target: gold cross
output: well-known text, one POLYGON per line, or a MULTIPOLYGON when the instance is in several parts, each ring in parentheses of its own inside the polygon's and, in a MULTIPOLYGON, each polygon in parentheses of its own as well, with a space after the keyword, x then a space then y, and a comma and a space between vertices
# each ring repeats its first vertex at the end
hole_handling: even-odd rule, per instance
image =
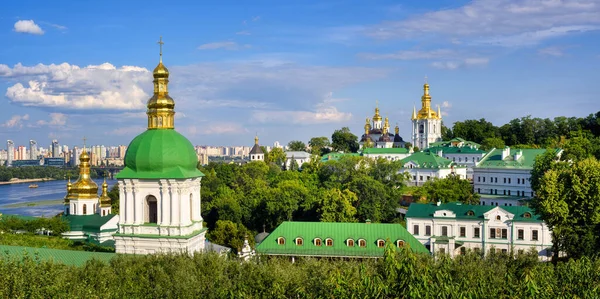
POLYGON ((425 80, 425 84, 429 83, 428 82, 428 78, 426 74, 424 80, 425 80))
POLYGON ((160 36, 160 38, 159 42, 156 42, 159 44, 160 50, 160 62, 162 62, 162 46, 164 43, 162 40, 162 36, 160 36))
POLYGON ((83 140, 83 146, 85 150, 86 147, 86 141, 87 139, 84 135, 83 140))

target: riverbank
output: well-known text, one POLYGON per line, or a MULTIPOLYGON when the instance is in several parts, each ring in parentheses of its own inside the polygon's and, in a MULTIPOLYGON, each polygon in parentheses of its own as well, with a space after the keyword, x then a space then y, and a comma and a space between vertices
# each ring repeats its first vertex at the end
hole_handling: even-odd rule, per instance
POLYGON ((13 208, 28 207, 45 206, 62 204, 65 200, 58 199, 56 200, 46 200, 27 202, 23 202, 11 204, 8 204, 0 206, 0 207, 5 208, 13 208))
POLYGON ((14 179, 14 178, 9 181, 0 182, 0 185, 4 185, 19 184, 24 183, 43 182, 56 180, 52 178, 46 178, 26 179, 14 179))

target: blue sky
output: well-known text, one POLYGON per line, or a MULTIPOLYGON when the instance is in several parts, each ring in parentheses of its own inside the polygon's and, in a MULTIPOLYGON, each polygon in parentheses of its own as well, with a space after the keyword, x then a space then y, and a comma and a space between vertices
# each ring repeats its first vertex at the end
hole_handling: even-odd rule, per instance
POLYGON ((158 61, 158 38, 163 35, 165 63, 171 72, 170 92, 176 103, 176 128, 197 145, 252 145, 255 132, 259 134, 262 144, 308 139, 314 136, 330 136, 335 129, 347 126, 360 136, 365 118, 372 116, 376 100, 393 127, 397 123, 405 140, 410 140, 410 115, 413 105, 419 105, 425 75, 430 83, 433 105, 441 104, 446 126, 460 120, 485 118, 497 125, 528 114, 534 117, 583 116, 600 110, 600 101, 596 95, 600 65, 600 0, 565 1, 552 0, 494 1, 238 1, 12 1, 4 4, 0 16, 0 140, 13 139, 18 146, 33 138, 43 145, 57 138, 62 144, 77 145, 85 135, 92 144, 126 144, 145 129, 145 103, 152 93, 151 72, 158 61))

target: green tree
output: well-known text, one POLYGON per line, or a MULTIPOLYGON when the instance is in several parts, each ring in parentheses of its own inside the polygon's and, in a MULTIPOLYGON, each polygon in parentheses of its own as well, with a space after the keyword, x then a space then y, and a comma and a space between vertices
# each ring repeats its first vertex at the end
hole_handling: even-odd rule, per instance
POLYGON ((280 167, 282 166, 286 158, 286 155, 282 148, 273 148, 269 153, 265 155, 265 162, 268 163, 272 163, 279 166, 280 167))
POLYGON ((499 149, 503 149, 505 146, 504 140, 500 138, 496 137, 488 137, 483 140, 481 144, 481 149, 484 150, 490 150, 494 148, 499 149))
POLYGON ((117 183, 112 186, 107 195, 108 195, 111 200, 111 210, 112 214, 119 214, 119 188, 118 183, 117 183))
POLYGON ((348 127, 343 127, 343 128, 334 132, 331 139, 332 141, 331 145, 334 151, 339 151, 348 153, 357 152, 359 148, 358 139, 356 135, 352 134, 348 127))
POLYGON ((227 220, 218 220, 216 223, 215 228, 211 230, 207 233, 207 238, 213 243, 232 248, 236 251, 238 251, 242 248, 245 238, 247 237, 251 247, 255 246, 254 245, 254 239, 252 233, 245 227, 241 224, 237 224, 231 221, 227 220))
POLYGON ((304 142, 296 140, 295 140, 288 142, 288 150, 291 151, 304 151, 306 150, 306 146, 304 142))
POLYGON ((375 222, 384 222, 392 220, 395 214, 395 210, 399 204, 398 200, 390 196, 388 189, 384 184, 368 176, 361 175, 359 176, 354 176, 352 180, 348 185, 348 189, 357 195, 358 199, 356 203, 357 213, 357 217, 361 222, 369 219, 375 222))
POLYGON ((479 204, 479 195, 473 192, 473 188, 468 180, 461 179, 459 176, 454 175, 450 175, 444 179, 435 178, 432 180, 425 182, 421 188, 424 194, 427 198, 429 202, 435 202, 439 201, 444 203, 449 202, 461 202, 467 204, 479 204))
POLYGON ((323 155, 328 153, 329 149, 328 148, 331 144, 328 137, 322 136, 324 137, 314 137, 309 140, 308 144, 311 148, 311 154, 316 155, 323 155))
POLYGON ((598 233, 600 229, 600 162, 594 158, 589 158, 574 163, 568 167, 556 167, 549 170, 541 177, 536 195, 532 200, 532 205, 537 213, 541 216, 553 233, 554 258, 557 259, 559 251, 566 252, 568 256, 575 258, 596 255, 600 246, 600 240, 598 233))
POLYGON ((322 191, 321 200, 318 210, 319 220, 323 222, 356 222, 355 216, 357 211, 354 206, 358 199, 354 193, 346 189, 347 190, 342 191, 336 188, 322 191))

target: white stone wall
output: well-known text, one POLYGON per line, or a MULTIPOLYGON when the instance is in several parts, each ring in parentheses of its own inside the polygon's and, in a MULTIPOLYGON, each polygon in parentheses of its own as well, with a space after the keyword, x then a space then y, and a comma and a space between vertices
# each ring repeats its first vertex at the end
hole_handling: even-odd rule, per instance
POLYGON ((204 250, 205 238, 205 232, 201 233, 189 238, 176 238, 158 237, 154 238, 135 236, 125 236, 115 235, 115 248, 117 253, 134 254, 143 254, 166 253, 171 252, 192 254, 204 250))
POLYGON ((486 214, 485 219, 466 220, 453 218, 449 212, 447 217, 417 218, 407 217, 407 230, 412 234, 434 254, 439 253, 442 247, 444 253, 455 256, 461 253, 461 247, 473 250, 479 249, 487 254, 492 250, 509 253, 512 249, 516 254, 520 250, 527 253, 533 246, 541 260, 549 260, 551 255, 549 250, 552 246, 551 232, 544 223, 534 222, 512 221, 513 215, 498 207, 491 210, 486 214), (442 227, 447 227, 447 235, 450 239, 448 244, 436 244, 438 237, 442 236, 442 227), (497 237, 491 238, 489 229, 495 229, 497 237), (431 226, 431 235, 426 235, 426 226, 431 226), (465 237, 460 236, 462 226, 465 231, 465 237), (502 229, 506 230, 506 238, 502 238, 502 229), (479 238, 475 234, 475 228, 479 228, 479 238), (523 231, 523 238, 519 239, 519 230, 523 231), (537 240, 533 239, 534 231, 537 231, 537 240), (457 247, 457 241, 464 244, 457 247), (418 226, 418 234, 414 227, 418 226), (500 215, 500 220, 495 219, 500 215))
POLYGON ((363 154, 363 156, 369 158, 376 159, 380 157, 386 159, 390 161, 395 161, 403 159, 411 155, 411 153, 400 154, 396 153, 384 153, 380 154, 363 154))
POLYGON ((531 169, 491 168, 481 168, 477 167, 473 169, 474 192, 484 195, 497 195, 533 197, 530 181, 531 173, 531 169))
POLYGON ((69 215, 92 215, 96 213, 98 206, 98 198, 94 198, 96 199, 84 199, 70 200, 69 205, 69 215), (84 211, 84 204, 85 206, 85 214, 84 211))
POLYGON ((417 119, 412 121, 412 134, 413 146, 417 146, 419 149, 423 149, 428 148, 431 143, 441 141, 441 119, 417 119), (423 125, 423 130, 421 133, 420 128, 423 125))

